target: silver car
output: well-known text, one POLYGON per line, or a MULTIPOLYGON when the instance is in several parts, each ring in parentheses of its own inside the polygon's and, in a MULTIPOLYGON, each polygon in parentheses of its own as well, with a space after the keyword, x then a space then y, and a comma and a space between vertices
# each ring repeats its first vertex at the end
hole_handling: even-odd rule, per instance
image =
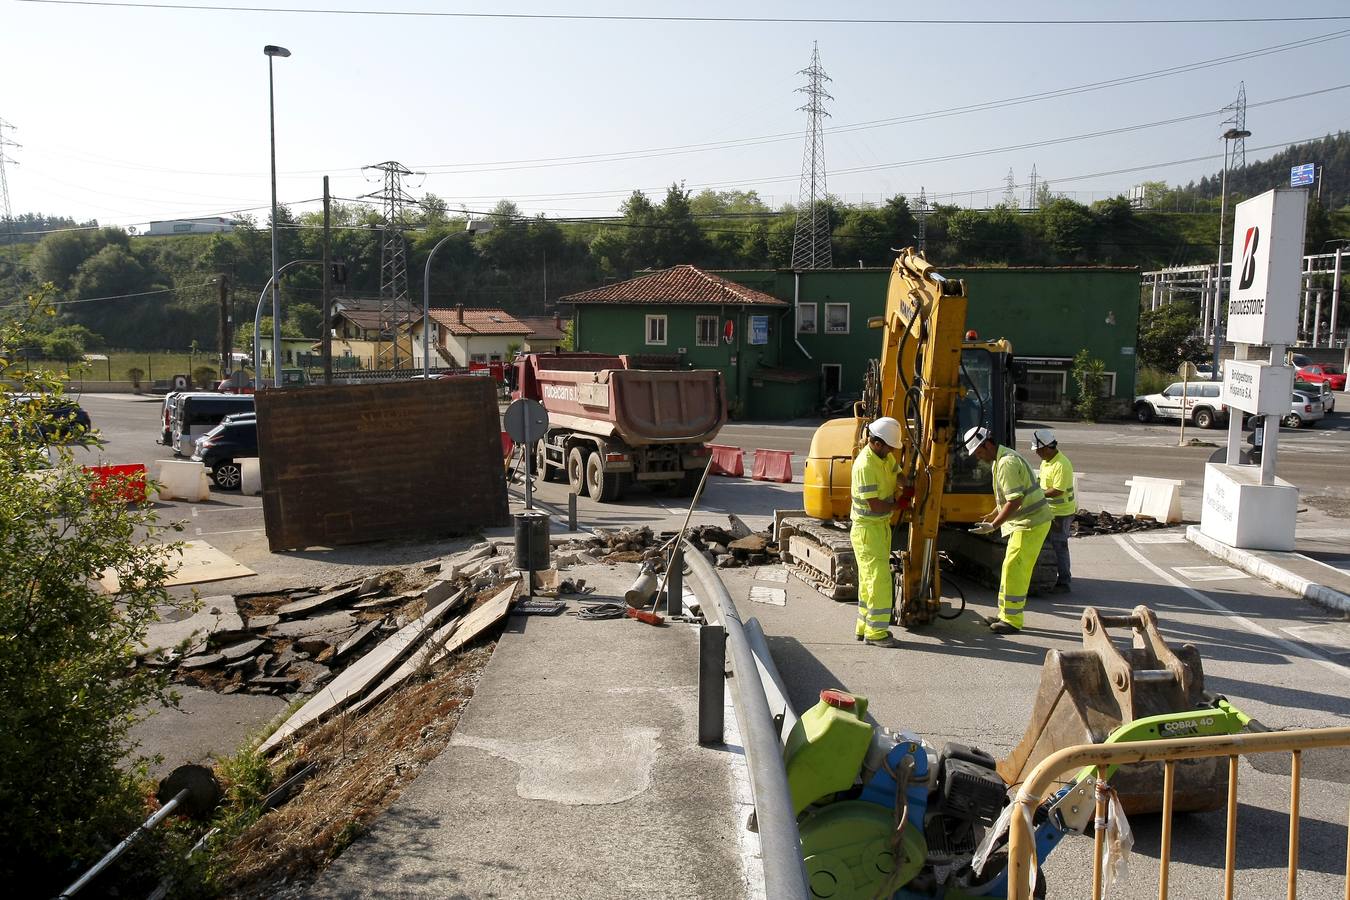
POLYGON ((1281 423, 1287 427, 1295 429, 1324 418, 1325 413, 1324 406, 1320 393, 1314 393, 1310 391, 1293 391, 1291 410, 1281 419, 1281 423))

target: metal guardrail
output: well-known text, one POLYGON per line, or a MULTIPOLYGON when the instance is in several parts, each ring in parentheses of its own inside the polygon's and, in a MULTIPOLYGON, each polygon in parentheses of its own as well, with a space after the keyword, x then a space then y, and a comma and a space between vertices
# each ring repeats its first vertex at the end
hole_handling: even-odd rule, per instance
POLYGON ((766 895, 774 900, 810 900, 811 896, 801 850, 800 837, 783 761, 782 748, 753 654, 733 600, 712 566, 699 548, 686 541, 683 557, 706 592, 706 601, 714 604, 731 650, 733 663, 732 696, 741 730, 745 757, 750 776, 761 847, 766 895))
MULTIPOLYGON (((1031 896, 1030 874, 1035 871, 1035 841, 1031 826, 1033 814, 1061 774, 1094 766, 1100 784, 1107 767, 1145 762, 1164 761, 1164 776, 1159 888, 1159 900, 1167 900, 1172 833, 1172 812, 1175 763, 1179 760, 1228 757, 1227 826, 1223 898, 1231 900, 1233 893, 1236 849, 1238 757, 1255 753, 1288 752, 1292 753, 1287 898, 1296 897, 1298 861, 1301 754, 1305 750, 1350 746, 1350 727, 1339 727, 1111 744, 1092 744, 1069 747, 1052 754, 1034 768, 1018 792, 1011 821, 1007 869, 1010 900, 1025 900, 1031 896)), ((1096 827, 1092 900, 1100 900, 1102 893, 1102 862, 1105 828, 1096 827)), ((1108 791, 1096 792, 1096 822, 1105 822, 1108 791)), ((1348 870, 1345 896, 1350 899, 1350 874, 1348 870)), ((1350 845, 1348 841, 1346 862, 1350 866, 1350 845)))

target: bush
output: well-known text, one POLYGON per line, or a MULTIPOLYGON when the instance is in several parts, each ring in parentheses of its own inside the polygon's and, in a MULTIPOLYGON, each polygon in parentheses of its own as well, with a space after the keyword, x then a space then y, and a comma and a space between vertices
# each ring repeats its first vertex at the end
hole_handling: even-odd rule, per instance
POLYGON ((1136 382, 1136 394, 1147 394, 1160 393, 1176 379, 1175 374, 1147 367, 1139 371, 1136 382))
POLYGON ((1078 394, 1075 404, 1076 411, 1084 421, 1095 422, 1100 417, 1104 404, 1101 394, 1105 379, 1105 365, 1102 360, 1091 357, 1088 350, 1083 349, 1074 357, 1073 376, 1078 389, 1078 394))
POLYGON ((137 367, 130 367, 126 373, 128 378, 132 383, 134 388, 140 389, 145 372, 137 367))
POLYGON ((218 381, 217 370, 210 366, 203 365, 195 368, 192 372, 193 381, 200 387, 204 389, 212 389, 218 381))
MULTIPOLYGON (((13 393, 45 392, 59 400, 63 384, 56 375, 26 371, 15 360, 13 349, 33 339, 24 319, 0 325, 0 398, 14 427, 0 429, 0 464, 10 476, 0 480, 0 625, 0 803, 0 880, 27 885, 34 895, 51 896, 145 817, 145 801, 138 781, 125 764, 130 751, 128 732, 141 710, 153 701, 174 702, 163 671, 135 665, 137 647, 160 608, 182 608, 164 589, 175 545, 161 547, 153 509, 118 504, 113 490, 90 495, 91 478, 75 464, 72 447, 40 445, 31 437, 56 424, 49 420, 52 404, 10 403, 13 393), (118 571, 123 589, 116 595, 106 594, 95 581, 107 570, 118 571)), ((46 303, 41 295, 28 301, 29 318, 44 314, 46 303)))

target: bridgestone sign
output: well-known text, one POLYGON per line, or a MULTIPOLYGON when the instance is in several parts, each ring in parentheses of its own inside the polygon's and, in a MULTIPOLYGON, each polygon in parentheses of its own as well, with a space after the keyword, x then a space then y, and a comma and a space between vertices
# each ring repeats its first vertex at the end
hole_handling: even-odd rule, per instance
POLYGON ((1235 214, 1226 336, 1230 342, 1263 345, 1293 343, 1296 339, 1307 198, 1307 192, 1300 188, 1279 188, 1238 204, 1235 214))

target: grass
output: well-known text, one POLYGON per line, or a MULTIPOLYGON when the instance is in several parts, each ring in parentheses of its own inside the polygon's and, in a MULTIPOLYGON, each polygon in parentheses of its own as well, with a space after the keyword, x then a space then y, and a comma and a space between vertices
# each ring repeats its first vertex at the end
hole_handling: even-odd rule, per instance
POLYGON ((196 354, 164 352, 104 351, 107 359, 68 363, 56 360, 32 360, 31 366, 34 370, 66 372, 74 379, 101 381, 130 381, 128 371, 134 367, 141 370, 142 383, 148 386, 157 380, 167 380, 178 374, 190 375, 193 369, 206 365, 219 370, 219 359, 215 354, 203 353, 196 354))

